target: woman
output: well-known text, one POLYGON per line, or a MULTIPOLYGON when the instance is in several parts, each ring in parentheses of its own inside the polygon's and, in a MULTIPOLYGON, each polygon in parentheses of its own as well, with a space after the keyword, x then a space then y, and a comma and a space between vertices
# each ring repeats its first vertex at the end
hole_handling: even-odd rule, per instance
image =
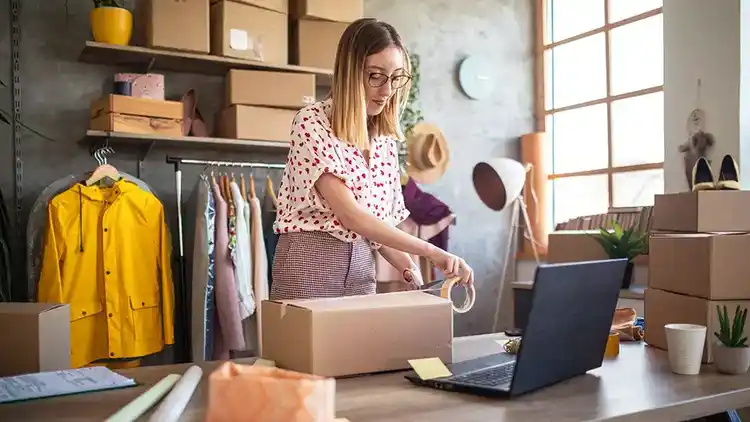
POLYGON ((473 271, 462 259, 395 228, 407 215, 399 181, 397 145, 400 139, 398 112, 408 94, 411 79, 409 60, 400 37, 391 25, 372 19, 359 19, 346 29, 338 45, 330 98, 303 108, 292 122, 290 152, 278 196, 278 206, 275 230, 279 237, 272 271, 273 283, 269 299, 299 299, 371 294, 376 293, 374 249, 404 275, 404 281, 422 283, 419 270, 408 254, 427 256, 447 277, 459 276, 464 283, 473 283, 473 271))

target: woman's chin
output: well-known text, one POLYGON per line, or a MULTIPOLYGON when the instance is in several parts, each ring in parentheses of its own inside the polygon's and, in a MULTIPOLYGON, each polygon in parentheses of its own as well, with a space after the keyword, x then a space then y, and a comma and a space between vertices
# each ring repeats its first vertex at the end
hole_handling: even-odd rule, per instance
POLYGON ((367 112, 368 116, 375 116, 379 114, 383 111, 384 107, 384 105, 380 105, 373 103, 371 103, 367 108, 367 112))

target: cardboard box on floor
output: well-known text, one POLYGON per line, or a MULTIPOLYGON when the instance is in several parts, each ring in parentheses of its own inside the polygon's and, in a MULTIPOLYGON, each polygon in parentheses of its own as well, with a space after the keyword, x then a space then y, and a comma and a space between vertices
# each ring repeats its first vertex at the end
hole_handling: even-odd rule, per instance
POLYGON ((349 23, 332 22, 316 20, 300 20, 292 24, 291 41, 289 46, 290 62, 297 65, 325 69, 333 69, 338 44, 344 31, 349 23))
POLYGON ((287 14, 272 10, 234 1, 225 0, 211 4, 211 53, 215 55, 260 61, 273 64, 288 64, 288 21, 287 14))
POLYGON ((656 195, 653 213, 652 230, 663 231, 688 232, 750 232, 750 191, 701 191, 656 195))
POLYGON ((361 18, 364 12, 363 0, 290 0, 290 15, 295 19, 317 19, 349 23, 361 18))
POLYGON ((262 301, 263 322, 262 357, 276 362, 278 367, 324 376, 344 376, 405 369, 409 368, 408 359, 438 357, 445 363, 452 362, 453 316, 452 301, 427 293, 411 291, 326 299, 283 301, 262 301))
POLYGON ((290 142, 289 130, 297 111, 279 108, 261 107, 241 105, 233 105, 219 112, 217 119, 217 135, 224 138, 267 141, 290 142))
POLYGON ((696 234, 653 234, 650 239, 649 272, 649 287, 681 294, 715 300, 750 299, 750 260, 747 255, 750 250, 750 234, 718 234, 698 233, 696 234))
POLYGON ((294 109, 298 110, 306 105, 314 103, 316 94, 315 75, 298 73, 262 71, 243 70, 231 69, 226 78, 227 87, 227 105, 235 104, 264 106, 294 109))
POLYGON ((210 49, 209 10, 209 3, 205 0, 137 0, 135 12, 134 44, 155 48, 160 48, 201 53, 209 53, 210 49))
POLYGON ((66 305, 37 303, 0 303, 0 338, 2 342, 0 349, 0 376, 8 376, 27 373, 69 369, 71 364, 70 349, 70 307, 66 305))

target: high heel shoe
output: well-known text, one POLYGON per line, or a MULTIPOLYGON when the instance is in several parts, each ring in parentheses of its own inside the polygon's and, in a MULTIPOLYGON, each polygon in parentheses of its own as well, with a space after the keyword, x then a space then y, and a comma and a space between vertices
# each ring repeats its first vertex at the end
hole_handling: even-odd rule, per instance
POLYGON ((710 165, 705 157, 700 157, 695 164, 692 171, 692 191, 711 190, 716 189, 716 186, 710 165))
POLYGON ((725 190, 740 190, 740 186, 738 178, 739 173, 737 164, 731 155, 726 154, 724 157, 721 164, 720 171, 716 184, 716 189, 725 190))

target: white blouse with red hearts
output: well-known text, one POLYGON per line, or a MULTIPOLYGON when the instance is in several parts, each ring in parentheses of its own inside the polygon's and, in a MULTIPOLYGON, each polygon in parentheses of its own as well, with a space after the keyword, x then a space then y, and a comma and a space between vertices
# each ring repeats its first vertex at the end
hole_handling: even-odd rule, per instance
MULTIPOLYGON (((346 229, 336 217, 328 204, 313 185, 323 173, 329 173, 341 179, 352 192, 357 202, 377 218, 394 226, 406 219, 409 214, 404 205, 397 158, 397 139, 383 135, 372 139, 369 166, 360 150, 341 141, 333 135, 329 118, 331 105, 329 100, 307 106, 298 112, 293 121, 290 137, 290 150, 277 198, 278 206, 274 230, 278 234, 307 231, 319 231, 328 233, 340 240, 350 242, 358 239, 359 235, 346 229)), ((379 244, 371 243, 374 248, 378 248, 379 244)))

